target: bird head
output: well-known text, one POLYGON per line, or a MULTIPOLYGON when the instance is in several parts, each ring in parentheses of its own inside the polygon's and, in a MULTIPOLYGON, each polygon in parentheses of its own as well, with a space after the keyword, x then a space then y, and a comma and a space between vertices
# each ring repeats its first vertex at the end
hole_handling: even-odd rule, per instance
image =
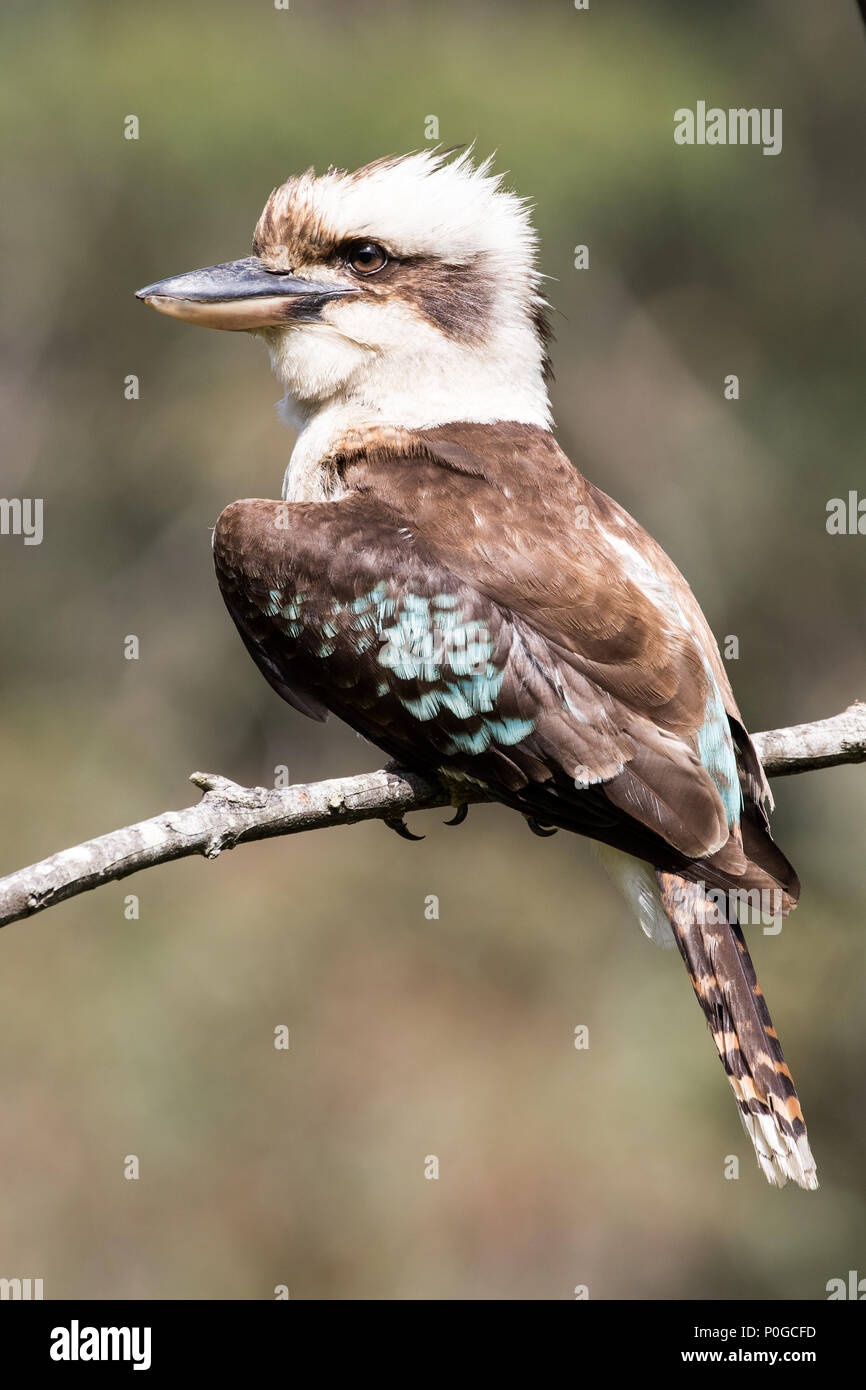
POLYGON ((504 188, 487 161, 475 166, 468 151, 453 158, 433 150, 378 160, 354 172, 332 169, 317 177, 312 169, 287 181, 271 193, 256 227, 251 256, 164 280, 138 290, 138 297, 163 313, 210 327, 249 332, 264 339, 293 415, 301 422, 334 404, 389 424, 417 428, 458 420, 519 420, 548 427, 546 319, 535 262, 536 238, 526 202, 504 188))

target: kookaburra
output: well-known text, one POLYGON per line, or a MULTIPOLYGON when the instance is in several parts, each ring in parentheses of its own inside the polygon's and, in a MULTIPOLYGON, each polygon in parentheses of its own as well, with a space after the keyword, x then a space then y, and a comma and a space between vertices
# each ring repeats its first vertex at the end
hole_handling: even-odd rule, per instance
POLYGON ((534 829, 564 828, 593 838, 650 937, 679 947, 762 1170, 771 1182, 818 1186, 799 1101, 731 901, 769 902, 784 915, 798 900, 798 877, 771 838, 764 804, 772 802, 762 766, 741 718, 713 635, 688 585, 664 551, 620 506, 581 475, 555 441, 547 392, 547 319, 529 210, 484 163, 427 151, 382 159, 354 172, 333 169, 290 178, 270 195, 256 228, 251 256, 148 285, 137 296, 165 314, 210 327, 251 332, 263 340, 285 393, 286 417, 299 429, 280 500, 235 501, 217 519, 214 561, 224 601, 251 656, 274 689, 299 711, 321 721, 330 710, 404 766, 446 783, 457 806, 476 789, 523 814, 534 829))

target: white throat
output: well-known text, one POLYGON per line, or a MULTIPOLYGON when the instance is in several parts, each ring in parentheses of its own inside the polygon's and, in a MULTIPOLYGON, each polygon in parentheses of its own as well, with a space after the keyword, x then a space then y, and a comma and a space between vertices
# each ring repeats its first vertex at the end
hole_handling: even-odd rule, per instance
POLYGON ((358 323, 349 338, 346 310, 341 315, 340 331, 324 323, 288 333, 269 345, 274 372, 286 387, 286 397, 281 404, 282 419, 300 430, 285 476, 282 495, 289 501, 313 501, 335 496, 324 464, 335 445, 349 431, 373 427, 391 427, 415 430, 456 422, 492 423, 506 420, 550 428, 552 423, 538 339, 528 324, 513 322, 483 346, 453 341, 413 318, 397 351, 371 351, 364 342, 363 323, 358 323))

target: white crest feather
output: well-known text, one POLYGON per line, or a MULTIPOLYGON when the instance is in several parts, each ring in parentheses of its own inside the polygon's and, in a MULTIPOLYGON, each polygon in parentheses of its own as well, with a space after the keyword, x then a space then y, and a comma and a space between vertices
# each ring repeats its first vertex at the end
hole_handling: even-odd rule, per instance
POLYGON ((525 284, 530 278, 534 287, 539 279, 535 266, 537 236, 532 223, 529 201, 502 188, 504 175, 491 173, 492 155, 478 165, 473 164, 471 147, 453 159, 435 150, 422 150, 377 161, 355 172, 331 169, 318 177, 311 170, 276 189, 275 212, 280 210, 280 198, 298 210, 304 205, 318 217, 327 232, 338 237, 386 237, 390 250, 399 255, 428 255, 460 264, 480 254, 495 257, 501 269, 525 284))

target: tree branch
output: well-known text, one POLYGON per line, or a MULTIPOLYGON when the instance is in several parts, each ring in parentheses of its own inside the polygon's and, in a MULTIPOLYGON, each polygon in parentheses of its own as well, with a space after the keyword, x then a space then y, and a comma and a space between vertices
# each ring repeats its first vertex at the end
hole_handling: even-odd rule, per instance
MULTIPOLYGON (((0 879, 0 926, 32 915, 76 895, 165 862, 197 854, 213 859, 236 844, 371 819, 400 820, 405 813, 451 805, 449 793, 444 787, 395 766, 358 776, 278 789, 244 788, 217 774, 195 773, 189 779, 205 793, 198 804, 110 832, 0 879)), ((866 704, 858 701, 834 718, 752 736, 769 776, 780 776, 866 760, 866 704)), ((467 801, 484 801, 483 795, 475 791, 467 801)))

